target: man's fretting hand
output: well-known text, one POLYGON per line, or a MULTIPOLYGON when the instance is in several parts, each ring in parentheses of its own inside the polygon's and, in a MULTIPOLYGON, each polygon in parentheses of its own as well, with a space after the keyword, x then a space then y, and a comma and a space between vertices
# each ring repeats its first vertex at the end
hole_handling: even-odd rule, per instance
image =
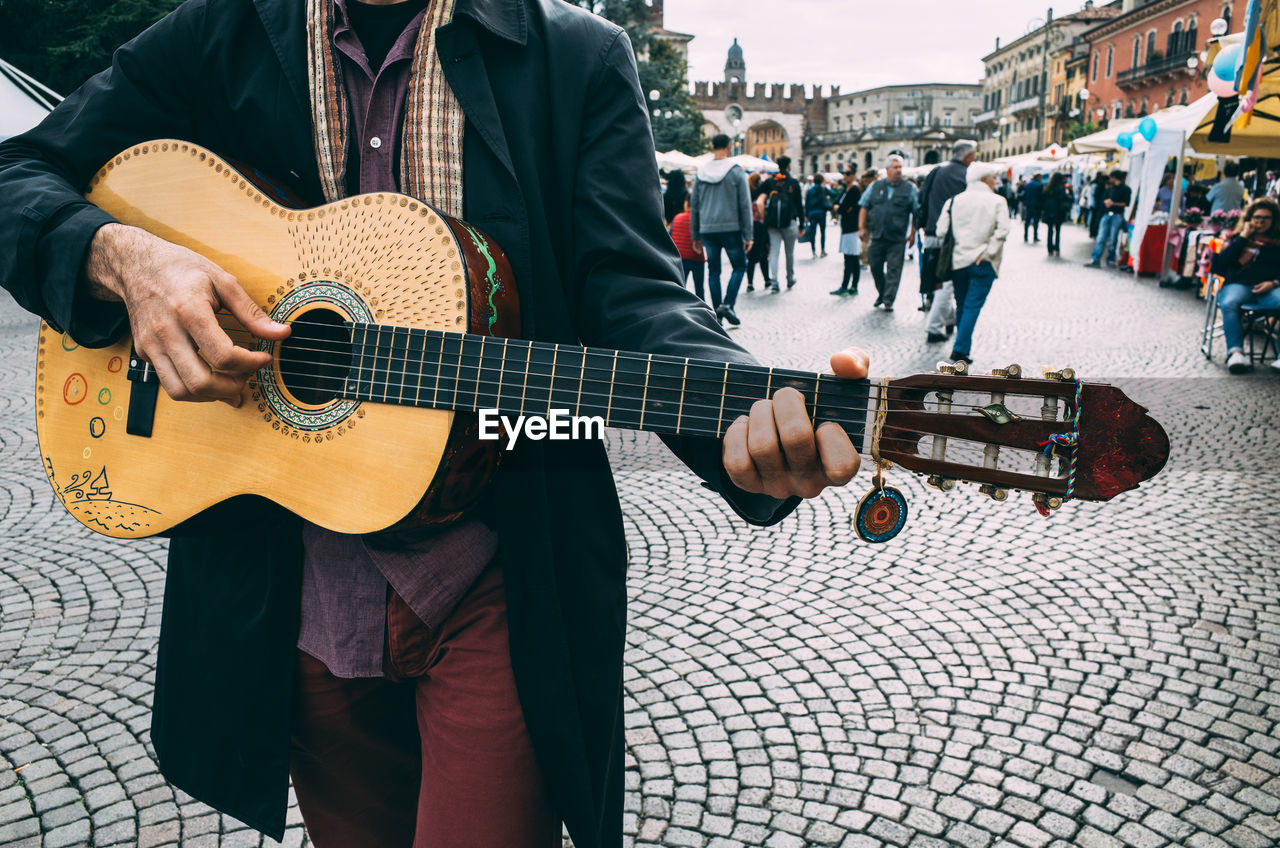
POLYGON ((271 363, 272 354, 236 347, 217 321, 214 310, 227 308, 255 337, 279 341, 289 335, 289 326, 271 321, 232 276, 201 255, 135 227, 114 223, 101 227, 92 239, 85 270, 94 298, 124 301, 136 351, 154 367, 166 393, 176 401, 222 401, 238 408, 248 376, 271 363))
MULTIPOLYGON (((835 422, 825 422, 815 429, 805 408, 803 396, 793 388, 782 388, 769 400, 756 401, 748 415, 739 417, 727 430, 723 442, 722 462, 729 478, 738 488, 779 498, 794 496, 814 498, 827 486, 841 486, 849 482, 860 468, 860 458, 846 432, 835 422)), ((831 357, 833 373, 844 379, 864 379, 868 373, 869 355, 858 348, 849 348, 831 357)))

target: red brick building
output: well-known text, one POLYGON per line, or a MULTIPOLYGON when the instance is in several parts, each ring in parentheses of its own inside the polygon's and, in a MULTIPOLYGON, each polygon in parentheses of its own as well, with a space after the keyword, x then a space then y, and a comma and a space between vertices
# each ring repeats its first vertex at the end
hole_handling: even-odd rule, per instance
POLYGON ((1086 105, 1093 120, 1103 122, 1119 117, 1141 116, 1172 105, 1190 103, 1207 92, 1203 63, 1198 59, 1209 37, 1210 22, 1219 17, 1227 18, 1232 32, 1241 27, 1246 1, 1240 0, 1124 0, 1122 14, 1082 34, 1089 45, 1086 85, 1089 95, 1086 105))

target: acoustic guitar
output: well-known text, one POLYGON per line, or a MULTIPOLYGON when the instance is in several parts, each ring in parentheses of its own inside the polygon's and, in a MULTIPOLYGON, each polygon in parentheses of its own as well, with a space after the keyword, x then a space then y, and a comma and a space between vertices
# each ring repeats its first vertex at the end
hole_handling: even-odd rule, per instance
MULTIPOLYGON (((506 442, 482 439, 478 410, 494 410, 508 417, 569 415, 613 427, 717 438, 755 401, 789 385, 802 393, 813 420, 840 424, 861 450, 923 475, 939 490, 970 480, 986 495, 1003 501, 1011 490, 1028 491, 1045 514, 1066 499, 1106 500, 1154 476, 1167 460, 1168 440, 1161 426, 1114 386, 1079 382, 1067 371, 1029 379, 1015 366, 984 377, 967 375, 963 363, 942 365, 941 372, 872 383, 814 373, 521 340, 513 272, 500 249, 479 230, 410 197, 389 193, 361 195, 314 208, 296 208, 266 180, 191 143, 161 139, 124 150, 96 174, 85 196, 119 220, 199 252, 231 273, 273 319, 292 324, 292 336, 278 343, 254 339, 228 314, 219 317, 238 344, 272 352, 274 362, 251 378, 243 406, 172 402, 127 337, 106 348, 88 350, 46 324, 39 329, 36 404, 38 440, 48 481, 70 514, 92 530, 123 539, 162 533, 236 495, 259 494, 319 525, 348 534, 450 521, 467 510, 482 493, 506 442)), ((868 517, 874 541, 900 525, 906 513, 883 498, 868 517)))

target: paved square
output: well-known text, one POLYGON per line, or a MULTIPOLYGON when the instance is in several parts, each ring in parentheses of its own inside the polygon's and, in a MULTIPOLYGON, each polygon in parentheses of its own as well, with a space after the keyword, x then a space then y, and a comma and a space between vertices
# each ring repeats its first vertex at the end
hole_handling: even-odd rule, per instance
MULTIPOLYGON (((1151 410, 1171 434, 1172 458, 1162 476, 1108 504, 1069 504, 1048 521, 1036 515, 1024 494, 998 505, 967 487, 944 496, 901 470, 889 476, 908 496, 912 515, 903 535, 882 547, 859 543, 850 519, 870 475, 808 504, 776 529, 748 529, 698 486, 650 436, 610 432, 631 549, 631 625, 626 671, 627 845, 705 848, 748 846, 1020 846, 1272 846, 1280 843, 1280 591, 1276 445, 1280 435, 1280 379, 1270 373, 1234 378, 1197 351, 1203 303, 1127 275, 1083 269, 1085 237, 1069 224, 1061 260, 1014 239, 974 338, 978 371, 1010 364, 1072 366, 1086 379, 1115 382, 1151 410)), ((0 460, 0 846, 254 846, 275 844, 165 785, 149 754, 149 712, 164 575, 164 542, 119 543, 87 532, 57 507, 41 471, 33 428, 34 321, 8 302, 1 306, 0 460)), ((841 257, 798 261, 799 286, 788 294, 743 293, 735 337, 770 364, 821 370, 828 354, 852 342, 871 350, 873 376, 930 371, 948 346, 927 344, 909 270, 894 314, 871 310, 874 288, 866 273, 857 298, 834 298, 841 257)), ((285 844, 308 844, 295 807, 285 844)))

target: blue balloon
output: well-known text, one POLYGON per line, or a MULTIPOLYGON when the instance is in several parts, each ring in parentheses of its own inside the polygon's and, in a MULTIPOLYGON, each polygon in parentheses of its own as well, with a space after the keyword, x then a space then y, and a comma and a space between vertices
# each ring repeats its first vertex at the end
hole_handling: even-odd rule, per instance
POLYGON ((1138 126, 1138 131, 1147 141, 1151 141, 1156 135, 1158 128, 1156 123, 1152 117, 1144 117, 1138 126))
POLYGON ((1221 50, 1215 58, 1213 65, 1213 73, 1223 80, 1234 81, 1238 69, 1243 62, 1244 55, 1242 44, 1233 44, 1221 50))
POLYGON ((1123 148, 1127 150, 1131 150, 1133 146, 1133 132, 1121 132, 1117 138, 1117 143, 1123 148))

